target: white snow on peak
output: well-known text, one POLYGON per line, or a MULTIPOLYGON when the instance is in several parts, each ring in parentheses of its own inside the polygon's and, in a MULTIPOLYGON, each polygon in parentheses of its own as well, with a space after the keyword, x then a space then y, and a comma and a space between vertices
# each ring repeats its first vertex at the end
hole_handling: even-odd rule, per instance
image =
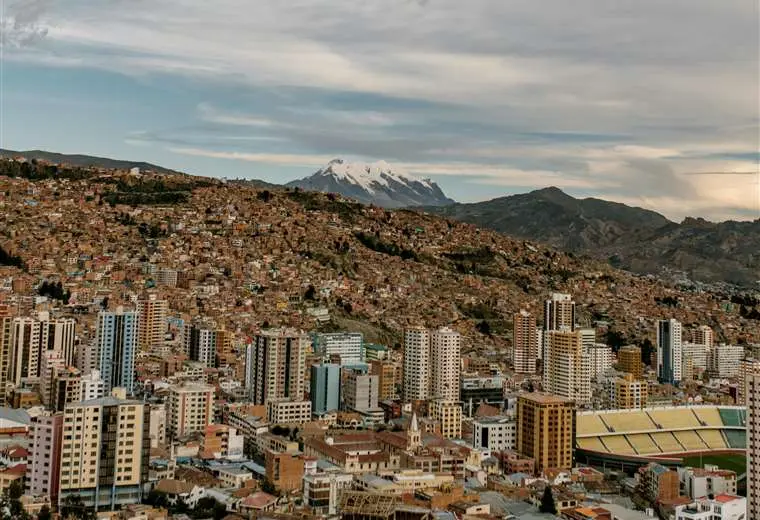
POLYGON ((420 180, 405 172, 395 168, 385 161, 379 161, 371 163, 352 163, 346 162, 341 159, 334 159, 328 163, 327 167, 317 173, 325 176, 332 175, 336 180, 345 181, 358 186, 370 193, 375 193, 374 184, 389 187, 388 179, 392 179, 400 183, 408 185, 415 182, 419 182, 428 188, 432 188, 430 179, 420 180))

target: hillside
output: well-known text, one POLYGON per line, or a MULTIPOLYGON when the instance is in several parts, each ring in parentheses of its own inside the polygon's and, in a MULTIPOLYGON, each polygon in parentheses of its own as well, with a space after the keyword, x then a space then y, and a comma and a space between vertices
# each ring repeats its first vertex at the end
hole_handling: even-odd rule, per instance
POLYGON ((184 197, 168 200, 154 197, 158 185, 150 177, 119 192, 119 174, 117 180, 0 178, 0 191, 10 194, 4 200, 6 227, 0 245, 8 254, 20 257, 27 270, 21 275, 16 267, 0 268, 28 279, 30 286, 43 279, 62 281, 74 305, 83 305, 107 294, 112 305, 129 305, 134 296, 155 283, 146 265, 180 272, 182 283, 164 290, 172 308, 185 316, 203 314, 217 317, 234 330, 250 332, 266 323, 314 328, 317 314, 330 317, 318 327, 336 329, 347 323, 362 323, 369 340, 398 341, 404 326, 452 324, 468 338, 467 350, 500 352, 511 343, 511 314, 525 307, 540 315, 542 301, 550 291, 570 291, 579 303, 579 321, 587 326, 599 321, 609 324, 615 344, 653 338, 653 319, 673 316, 688 324, 707 324, 715 328, 717 337, 729 340, 757 338, 758 322, 740 317, 738 308, 726 312, 719 295, 679 292, 659 282, 619 271, 606 264, 432 215, 366 206, 333 195, 290 190, 259 190, 238 185, 211 184, 200 180, 183 186, 184 197), (114 192, 131 194, 126 199, 114 192))
POLYGON ((73 166, 85 168, 90 167, 96 167, 108 169, 128 170, 132 168, 138 168, 142 171, 149 171, 160 174, 178 174, 179 172, 149 163, 140 161, 119 160, 94 156, 75 154, 63 154, 39 150, 17 151, 0 149, 0 157, 23 157, 29 160, 40 160, 55 164, 67 164, 73 166))
POLYGON ((513 236, 542 242, 565 251, 584 254, 608 261, 615 266, 639 273, 664 275, 679 272, 693 280, 709 282, 725 282, 745 286, 753 286, 760 277, 760 261, 757 254, 760 243, 760 222, 727 222, 715 224, 699 219, 687 219, 680 224, 672 222, 656 212, 593 198, 576 199, 555 188, 547 188, 529 193, 500 198, 478 203, 425 208, 427 211, 495 230, 513 236))

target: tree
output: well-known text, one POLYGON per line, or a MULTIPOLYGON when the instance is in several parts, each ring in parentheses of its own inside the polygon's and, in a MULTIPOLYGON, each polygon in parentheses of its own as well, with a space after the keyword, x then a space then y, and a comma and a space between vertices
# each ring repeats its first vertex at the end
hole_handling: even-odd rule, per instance
POLYGON ((46 505, 44 505, 40 510, 40 511, 37 516, 37 520, 51 520, 52 515, 51 514, 50 508, 46 505))
POLYGON ((260 488, 261 486, 261 490, 269 494, 274 495, 278 492, 275 486, 272 482, 267 479, 264 479, 261 483, 260 488))
POLYGON ((541 504, 538 510, 543 513, 555 514, 556 516, 557 511, 553 497, 552 490, 550 486, 546 486, 541 500, 541 504))
POLYGON ((63 499, 60 512, 63 518, 67 518, 72 517, 78 520, 95 520, 96 517, 93 510, 93 509, 86 507, 80 495, 69 495, 63 499))

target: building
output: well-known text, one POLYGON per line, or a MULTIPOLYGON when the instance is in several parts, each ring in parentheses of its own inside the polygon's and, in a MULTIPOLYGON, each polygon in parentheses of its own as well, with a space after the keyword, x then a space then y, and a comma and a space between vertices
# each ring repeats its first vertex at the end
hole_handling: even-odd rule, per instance
POLYGON ((340 358, 340 365, 355 365, 363 363, 365 358, 364 353, 363 333, 346 332, 342 333, 332 333, 316 334, 315 341, 316 352, 323 356, 325 360, 332 361, 335 357, 340 358))
POLYGON ((434 399, 429 403, 430 409, 429 414, 431 419, 439 423, 440 425, 441 436, 447 439, 458 439, 462 437, 462 411, 461 406, 458 401, 452 401, 441 399, 434 399))
POLYGON ((186 346, 186 350, 191 360, 200 362, 209 367, 215 367, 217 354, 217 335, 216 324, 202 321, 191 324, 185 332, 186 346))
POLYGON ((704 370, 707 369, 707 363, 709 348, 705 345, 700 343, 684 342, 682 346, 682 360, 690 359, 691 361, 693 369, 700 369, 704 370))
POLYGON ((459 333, 447 327, 443 327, 431 333, 431 398, 457 401, 459 398, 461 361, 460 357, 461 347, 461 337, 459 333))
POLYGON ((517 429, 516 438, 517 450, 521 455, 535 460, 537 473, 542 473, 546 468, 569 469, 573 467, 573 449, 575 433, 575 406, 572 400, 563 397, 541 393, 520 394, 517 405, 517 429))
POLYGON ((138 345, 138 313, 124 310, 120 307, 114 312, 100 312, 97 323, 94 353, 97 366, 103 378, 105 391, 109 392, 115 387, 125 388, 128 394, 132 394, 134 390, 135 358, 138 345))
POLYGON ((585 348, 586 354, 590 359, 590 377, 595 378, 607 372, 613 365, 614 355, 611 347, 603 344, 596 344, 596 343, 585 348))
POLYGON ((139 318, 139 328, 138 345, 141 349, 146 350, 155 345, 159 345, 164 342, 164 338, 167 328, 167 318, 169 309, 167 300, 159 299, 156 294, 152 294, 142 298, 137 301, 136 311, 139 318))
POLYGON ((6 403, 6 390, 12 358, 13 332, 13 318, 7 305, 0 304, 0 405, 4 406, 6 403))
POLYGON ((340 390, 341 370, 340 365, 322 363, 320 364, 311 366, 310 389, 310 397, 312 405, 312 413, 317 416, 321 416, 328 412, 340 409, 340 390))
POLYGON ((40 393, 43 406, 49 409, 53 408, 54 383, 59 373, 64 371, 66 365, 61 352, 53 350, 47 351, 42 352, 40 367, 40 375, 39 379, 40 385, 40 393))
POLYGON ((396 398, 396 388, 395 384, 396 374, 396 367, 393 362, 384 360, 369 360, 370 374, 378 376, 379 392, 379 401, 394 399, 396 398))
POLYGON ((165 403, 151 405, 149 423, 150 421, 149 431, 151 442, 151 448, 155 448, 162 446, 166 443, 167 415, 165 403))
POLYGON ((550 298, 545 301, 544 310, 544 331, 560 330, 565 328, 571 331, 575 330, 575 303, 570 294, 553 293, 550 298))
POLYGON ((63 413, 44 413, 33 418, 31 428, 31 443, 30 458, 27 467, 25 494, 36 496, 48 496, 52 504, 57 504, 60 490, 60 467, 63 424, 63 413))
POLYGON ((105 383, 99 370, 93 370, 88 374, 80 377, 80 400, 91 400, 106 396, 105 383))
POLYGON ((741 360, 745 357, 744 347, 740 345, 729 345, 722 344, 713 347, 710 351, 708 357, 708 372, 711 376, 719 378, 732 378, 737 377, 739 370, 741 360))
POLYGON ((275 400, 271 400, 266 403, 267 413, 267 420, 272 424, 302 424, 311 421, 312 410, 310 401, 275 400))
POLYGON ((635 379, 642 379, 643 375, 643 364, 641 358, 641 351, 640 347, 634 346, 625 346, 618 350, 618 370, 624 372, 630 373, 635 379))
POLYGON ((463 375, 461 380, 460 399, 468 416, 472 416, 475 411, 480 404, 487 404, 502 408, 505 401, 504 391, 505 381, 502 376, 482 377, 475 375, 463 375))
POLYGON ((485 417, 474 419, 472 423, 473 433, 473 447, 477 449, 483 449, 495 452, 499 451, 514 450, 516 446, 516 435, 517 427, 515 417, 497 416, 495 417, 485 417))
POLYGON ((379 384, 379 379, 377 375, 366 374, 356 370, 348 369, 344 385, 343 400, 345 409, 360 412, 365 412, 378 410, 379 384))
POLYGON ((679 475, 682 489, 687 496, 692 499, 697 499, 721 494, 736 495, 737 491, 737 476, 735 472, 727 470, 722 470, 715 466, 711 466, 707 465, 704 469, 698 468, 679 468, 679 475))
MULTIPOLYGON (((238 434, 236 429, 225 424, 209 424, 205 427, 201 452, 204 457, 212 457, 216 459, 238 459, 243 457, 244 447, 244 440, 243 436, 238 434)), ((153 439, 152 430, 151 432, 151 439, 153 439)), ((151 430, 153 429, 151 424, 151 430)))
POLYGON ((544 390, 551 394, 564 397, 573 401, 579 406, 585 406, 591 403, 591 356, 585 355, 580 331, 553 330, 546 332, 547 349, 544 361, 544 390))
POLYGON ((747 487, 748 509, 748 518, 760 518, 760 372, 747 377, 746 389, 747 393, 747 440, 746 444, 748 461, 747 468, 747 487))
POLYGON ((527 374, 532 374, 536 372, 536 362, 540 355, 540 349, 539 336, 535 316, 524 310, 521 311, 513 316, 513 368, 516 373, 527 374))
POLYGON ((682 326, 680 322, 674 319, 668 320, 661 320, 658 322, 657 335, 657 367, 658 379, 661 384, 668 384, 677 385, 682 379, 682 326))
POLYGON ((618 409, 632 409, 643 408, 646 406, 648 397, 648 382, 634 379, 633 375, 627 373, 622 377, 614 379, 610 387, 610 402, 613 408, 618 409))
POLYGON ((430 333, 426 328, 416 327, 404 330, 403 392, 404 401, 426 401, 430 396, 430 333))
POLYGON ((703 498, 689 505, 685 505, 677 506, 675 510, 675 520, 753 520, 758 517, 751 516, 747 517, 747 499, 743 497, 727 494, 721 494, 711 498, 703 498))
POLYGON ((672 500, 678 497, 680 493, 680 481, 677 471, 669 469, 657 463, 651 463, 639 469, 639 483, 642 493, 646 496, 648 500, 654 503, 665 501, 672 500))
POLYGON ((305 474, 303 478, 303 503, 316 515, 325 515, 332 516, 337 514, 339 510, 339 503, 342 492, 351 489, 353 482, 353 475, 341 471, 339 467, 318 460, 307 460, 305 466, 305 474))
POLYGON ((167 400, 167 435, 170 441, 192 432, 203 432, 213 420, 213 407, 214 387, 195 383, 187 383, 181 386, 174 385, 169 388, 169 394, 167 400))
POLYGON ((18 386, 22 381, 35 380, 41 377, 41 366, 43 353, 49 351, 57 351, 66 364, 73 365, 75 358, 75 321, 71 319, 61 319, 51 320, 47 312, 39 312, 36 318, 15 318, 12 323, 11 355, 9 380, 18 386))
POLYGON ((712 329, 709 326, 703 325, 693 331, 692 337, 693 343, 698 344, 704 345, 706 348, 708 350, 712 348, 714 344, 714 334, 712 329))
POLYGON ((308 334, 291 329, 272 329, 263 331, 256 335, 252 344, 248 346, 246 357, 246 387, 251 401, 255 404, 263 405, 269 401, 287 399, 299 401, 305 397, 305 358, 311 344, 308 334))
POLYGON ((265 454, 265 460, 266 478, 270 482, 279 490, 283 492, 290 492, 301 489, 304 475, 304 459, 302 455, 298 454, 283 452, 278 452, 271 450, 267 450, 265 454))
POLYGON ((760 373, 760 360, 750 358, 746 358, 740 361, 738 374, 737 377, 737 405, 747 405, 747 392, 746 385, 749 377, 753 374, 760 373))
POLYGON ((148 430, 149 418, 149 406, 141 402, 123 399, 125 393, 116 392, 120 397, 111 396, 67 406, 63 416, 63 438, 60 468, 60 501, 69 496, 78 495, 86 507, 93 507, 97 510, 113 510, 128 504, 140 503, 143 495, 143 486, 147 481, 150 443, 148 430))
POLYGON ((387 346, 378 344, 366 343, 364 345, 365 357, 365 361, 369 363, 374 360, 387 360, 389 356, 389 352, 387 346))

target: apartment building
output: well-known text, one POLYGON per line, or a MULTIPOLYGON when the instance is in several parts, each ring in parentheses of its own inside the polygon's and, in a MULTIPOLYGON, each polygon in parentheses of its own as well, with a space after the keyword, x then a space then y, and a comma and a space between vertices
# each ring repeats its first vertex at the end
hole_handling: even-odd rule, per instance
POLYGON ((340 409, 341 371, 341 367, 337 364, 332 364, 322 363, 311 366, 310 379, 310 397, 312 405, 312 413, 317 416, 321 416, 330 411, 334 411, 340 409))
POLYGON ((514 417, 498 416, 493 417, 483 417, 474 419, 472 423, 473 435, 473 447, 477 449, 483 449, 495 452, 501 451, 512 450, 516 449, 516 440, 517 424, 514 417))
POLYGON ((341 333, 331 333, 317 334, 315 338, 315 344, 316 352, 320 354, 324 359, 331 362, 335 359, 340 359, 340 366, 351 365, 355 365, 363 363, 365 358, 363 334, 351 332, 345 332, 341 333))
POLYGON ((544 362, 544 390, 549 393, 572 400, 579 406, 587 406, 591 400, 591 357, 585 354, 580 331, 560 330, 546 331, 546 339, 547 347, 544 362))
POLYGON ((536 362, 540 355, 541 346, 539 342, 539 336, 535 316, 524 310, 521 311, 513 316, 513 367, 516 373, 525 374, 532 374, 536 372, 536 362))
POLYGON ((458 439, 462 437, 462 409, 459 402, 442 399, 435 399, 430 401, 429 406, 429 415, 432 420, 440 424, 441 436, 448 439, 458 439))
POLYGON ((517 405, 517 432, 516 436, 517 452, 536 461, 536 472, 541 472, 548 468, 569 469, 573 467, 573 447, 575 432, 575 406, 572 400, 559 396, 540 393, 520 394, 517 405))
POLYGON ((618 354, 618 370, 624 372, 629 373, 636 379, 642 379, 643 375, 643 364, 641 358, 641 351, 640 347, 634 346, 626 346, 619 349, 618 354))
POLYGON ((345 409, 359 412, 378 411, 379 385, 379 378, 377 375, 367 374, 357 370, 345 369, 346 375, 343 387, 343 400, 345 409))
POLYGON ((760 373, 756 373, 747 377, 746 387, 747 393, 747 423, 746 427, 747 435, 747 480, 748 518, 760 518, 760 373))
POLYGON ((139 326, 138 345, 140 349, 147 350, 153 346, 162 344, 167 330, 167 319, 169 310, 168 301, 163 299, 159 299, 157 294, 150 294, 137 300, 136 310, 139 317, 139 326))
POLYGON ((431 371, 430 375, 431 383, 430 398, 454 401, 459 400, 461 356, 461 335, 447 326, 433 331, 430 336, 431 351, 430 355, 431 371))
POLYGON ((710 351, 708 355, 708 372, 711 376, 719 378, 733 378, 738 375, 741 361, 745 356, 744 346, 740 345, 727 345, 723 344, 714 346, 710 351))
POLYGON ((396 398, 396 388, 395 384, 396 374, 396 366, 393 362, 384 360, 369 360, 370 374, 378 376, 379 394, 379 400, 382 401, 396 398))
POLYGON ((424 401, 430 397, 430 333, 428 329, 416 327, 404 330, 403 392, 404 401, 424 401))
POLYGON ((299 401, 305 397, 305 363, 306 353, 310 350, 311 340, 307 334, 293 329, 273 329, 263 331, 256 335, 252 344, 248 346, 246 354, 246 387, 251 401, 255 404, 263 405, 269 401, 287 399, 299 401))
POLYGON ((182 386, 176 385, 170 387, 167 402, 167 436, 169 440, 174 440, 192 432, 205 431, 207 425, 211 424, 213 420, 213 409, 214 387, 206 385, 193 383, 187 383, 182 386))
POLYGON ((62 413, 46 412, 32 418, 31 431, 31 444, 29 460, 27 465, 26 482, 26 494, 34 496, 48 496, 52 504, 58 504, 60 485, 60 466, 64 418, 62 413))
POLYGON ((109 392, 115 387, 125 388, 128 394, 133 394, 134 387, 135 358, 138 346, 138 329, 139 317, 137 312, 127 311, 120 307, 112 312, 99 312, 97 324, 94 353, 98 368, 104 381, 105 392, 109 392))
POLYGON ((645 407, 648 399, 648 382, 635 379, 632 374, 626 373, 622 377, 612 380, 609 386, 609 401, 613 409, 636 409, 645 407))
POLYGON ((668 384, 677 385, 682 379, 682 324, 673 318, 668 320, 659 320, 657 330, 657 363, 658 379, 661 384, 668 384))

